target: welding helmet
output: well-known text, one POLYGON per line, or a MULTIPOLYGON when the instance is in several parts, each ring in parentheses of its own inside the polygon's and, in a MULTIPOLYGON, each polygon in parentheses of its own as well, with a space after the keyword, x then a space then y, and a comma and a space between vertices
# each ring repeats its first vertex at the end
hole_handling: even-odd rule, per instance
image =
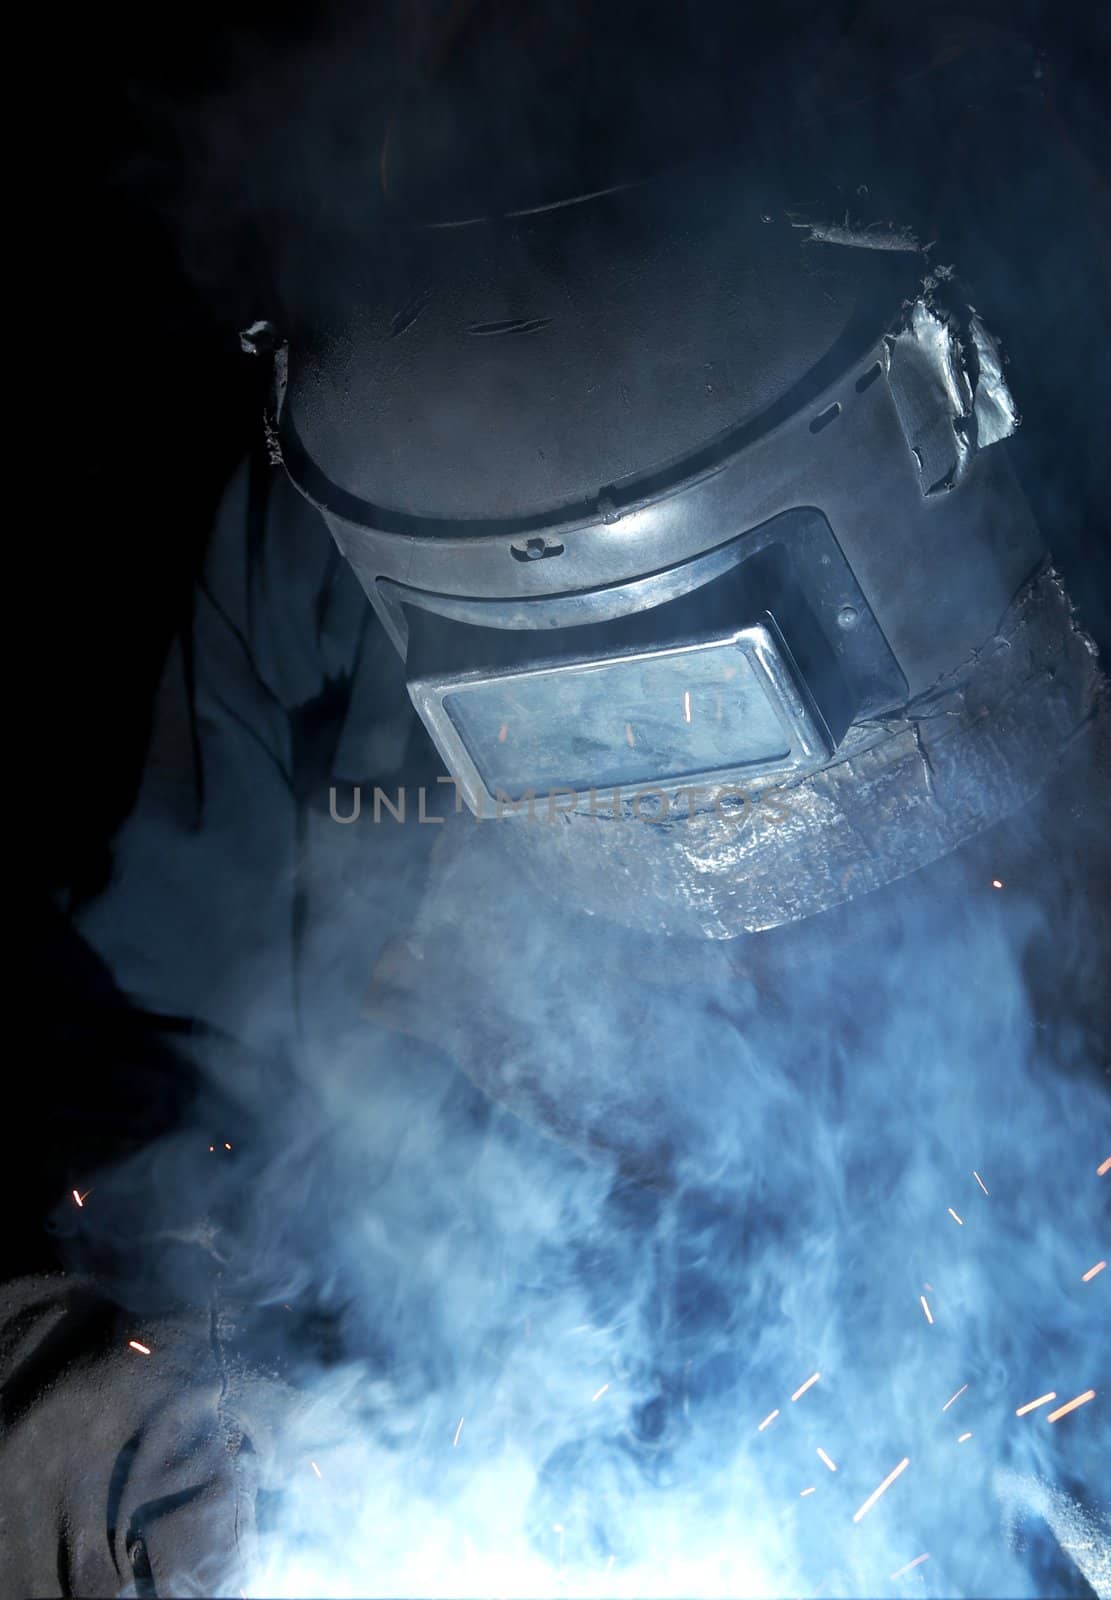
POLYGON ((1007 457, 1019 417, 989 313, 948 266, 896 221, 861 228, 794 199, 738 161, 715 158, 574 191, 390 218, 321 267, 316 289, 288 320, 275 368, 271 442, 297 488, 318 508, 405 664, 409 693, 466 808, 497 825, 492 849, 518 857, 573 906, 642 928, 721 938, 798 919, 893 880, 949 851, 1031 795, 1092 705, 1097 674, 1007 457))

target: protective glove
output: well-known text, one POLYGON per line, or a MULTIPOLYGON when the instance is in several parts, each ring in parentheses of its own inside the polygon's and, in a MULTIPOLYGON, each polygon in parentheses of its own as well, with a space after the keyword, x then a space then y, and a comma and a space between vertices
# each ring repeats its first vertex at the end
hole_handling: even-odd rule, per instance
POLYGON ((87 1596, 239 1595, 256 1553, 255 1495, 280 1465, 279 1436, 301 1405, 291 1389, 234 1358, 219 1316, 205 1312, 142 1321, 105 1302, 88 1280, 60 1277, 17 1280, 0 1288, 0 1593, 87 1596))

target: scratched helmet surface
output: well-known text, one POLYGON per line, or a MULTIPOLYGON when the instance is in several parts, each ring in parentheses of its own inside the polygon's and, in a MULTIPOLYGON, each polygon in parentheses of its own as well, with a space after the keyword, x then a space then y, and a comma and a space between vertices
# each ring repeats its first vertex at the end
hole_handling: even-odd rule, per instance
MULTIPOLYGON (((801 207, 781 165, 737 138, 590 169, 566 160, 486 195, 467 189, 350 229, 288 317, 276 362, 274 438, 293 483, 320 509, 404 662, 410 695, 469 809, 505 821, 482 845, 576 907, 644 929, 722 938, 803 918, 916 870, 1025 802, 1096 703, 1099 676, 1007 458, 1019 418, 989 307, 898 218, 857 227, 829 201, 801 207)), ((381 161, 404 169, 406 138, 395 134, 381 161)))

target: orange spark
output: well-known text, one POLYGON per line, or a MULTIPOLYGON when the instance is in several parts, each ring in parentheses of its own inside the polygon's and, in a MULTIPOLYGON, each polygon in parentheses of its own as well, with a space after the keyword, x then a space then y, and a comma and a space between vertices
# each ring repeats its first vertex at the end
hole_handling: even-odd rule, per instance
POLYGON ((499 743, 505 743, 508 735, 508 725, 504 722, 500 728, 497 737, 499 743))
POLYGON ((592 1403, 597 1402, 607 1391, 609 1387, 609 1383, 606 1383, 598 1389, 592 1397, 592 1403))
POLYGON ((461 1416, 459 1423, 457 1427, 453 1441, 453 1448, 457 1446, 458 1444, 465 1418, 461 1416))
POLYGON ((929 1559, 929 1553, 923 1553, 890 1575, 892 1580, 897 1579, 929 1559))
POLYGON ((216 1146, 212 1145, 211 1144, 208 1148, 210 1153, 214 1152, 216 1146))
POLYGON ((691 701, 690 690, 684 691, 683 704, 683 709, 684 719, 687 723, 691 723, 691 701))
POLYGON ((764 1431, 779 1414, 779 1409, 775 1408, 758 1426, 758 1431, 764 1431))
POLYGON ((890 1485, 896 1480, 909 1464, 909 1458, 903 1458, 902 1460, 873 1492, 853 1516, 854 1523, 859 1523, 890 1485))
POLYGON ((967 1390, 968 1384, 966 1383, 953 1395, 950 1398, 941 1408, 943 1412, 947 1411, 957 1398, 967 1390))
POLYGON ((795 1402, 815 1383, 820 1380, 820 1373, 815 1371, 791 1396, 791 1401, 795 1402))
POLYGON ((977 1171, 973 1170, 973 1176, 981 1189, 985 1195, 989 1195, 989 1192, 981 1177, 977 1171))
POLYGON ((963 1221, 952 1207, 947 1208, 949 1213, 958 1224, 963 1226, 963 1221))
POLYGON ((973 1436, 970 1430, 959 1436, 957 1440, 958 1444, 965 1442, 973 1436))
POLYGON ((136 1340, 132 1340, 128 1342, 130 1348, 144 1355, 149 1356, 151 1352, 150 1348, 136 1340))
POLYGON ((625 726, 625 732, 626 740, 630 748, 635 748, 635 740, 631 724, 627 723, 625 726))
POLYGON ((225 1150, 231 1151, 232 1147, 231 1143, 225 1142, 224 1146, 225 1150))
POLYGON ((1111 1155, 1101 1163, 1097 1169, 1097 1175, 1102 1176, 1107 1174, 1111 1169, 1111 1155))
POLYGON ((1040 1397, 1025 1404, 1016 1410, 1015 1416, 1021 1417, 1051 1401, 1057 1399, 1056 1392, 1050 1392, 1040 1397))
POLYGON ((1047 1421, 1053 1423, 1093 1399, 1096 1393, 1095 1389, 1089 1389, 1069 1402, 1048 1414, 1047 1421))
POLYGON ((920 1303, 928 1323, 933 1326, 934 1320, 927 1302, 924 1296, 920 1296, 920 1303))
POLYGON ((815 1492, 815 1486, 809 1486, 800 1491, 800 1497, 805 1497, 815 1492))
POLYGON ((992 880, 992 887, 997 890, 1003 888, 1003 881, 996 878, 992 880))
POLYGON ((320 1469, 315 1461, 310 1461, 310 1465, 315 1475, 320 1479, 322 1479, 323 1475, 320 1469))
POLYGON ((831 1472, 836 1472, 837 1468, 828 1455, 821 1447, 818 1447, 816 1452, 818 1456, 831 1472))
POLYGON ((74 1201, 79 1208, 83 1208, 83 1198, 75 1188, 71 1191, 74 1201))
POLYGON ((1096 1275, 1105 1269, 1107 1265, 1106 1260, 1101 1260, 1082 1275, 1082 1281, 1087 1282, 1094 1278, 1096 1275))

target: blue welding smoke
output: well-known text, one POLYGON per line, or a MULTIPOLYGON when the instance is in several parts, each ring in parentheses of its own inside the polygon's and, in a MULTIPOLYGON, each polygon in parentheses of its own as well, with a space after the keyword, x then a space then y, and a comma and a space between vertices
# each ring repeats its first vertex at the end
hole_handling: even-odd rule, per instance
MULTIPOLYGON (((254 1134, 225 1159, 213 1126, 193 1127, 98 1186, 96 1233, 133 1229, 139 1207, 153 1236, 128 1266, 140 1278, 179 1227, 159 1214, 184 1204, 215 1219, 216 1294, 284 1330, 251 1354, 279 1353, 291 1399, 269 1461, 251 1570, 234 1576, 250 1595, 1044 1595, 1061 1569, 1106 1594, 1106 1272, 1084 1276, 1106 1254, 1107 1096, 1086 1035, 1071 1013, 1046 1021, 1031 1010, 1031 966, 1073 931, 1047 921, 1041 882, 992 884, 976 863, 905 883, 870 938, 813 943, 811 961, 772 996, 742 978, 656 989, 642 1070, 654 1128, 671 1131, 672 1172, 657 1188, 622 1179, 611 1162, 584 1160, 473 1093, 444 1060, 368 1023, 342 1035, 324 1014, 281 1103, 263 1076, 252 1107, 254 1134), (1054 1422, 1055 1411, 1094 1388, 1096 1396, 1054 1422)), ((534 1049, 554 1084, 620 1105, 631 987, 572 997, 558 986, 537 1004, 534 1049), (591 1054, 581 1060, 581 1028, 561 1042, 560 1011, 573 1004, 590 1018, 591 1054)), ((544 919, 507 889, 503 915, 513 971, 544 972, 544 919)), ((1078 860, 1038 863, 1082 895, 1078 860)), ((331 934, 352 960, 367 958, 352 926, 331 934)), ((1085 983, 1097 982, 1091 952, 1067 951, 1085 983)), ((613 946, 613 928, 582 935, 613 946)))

